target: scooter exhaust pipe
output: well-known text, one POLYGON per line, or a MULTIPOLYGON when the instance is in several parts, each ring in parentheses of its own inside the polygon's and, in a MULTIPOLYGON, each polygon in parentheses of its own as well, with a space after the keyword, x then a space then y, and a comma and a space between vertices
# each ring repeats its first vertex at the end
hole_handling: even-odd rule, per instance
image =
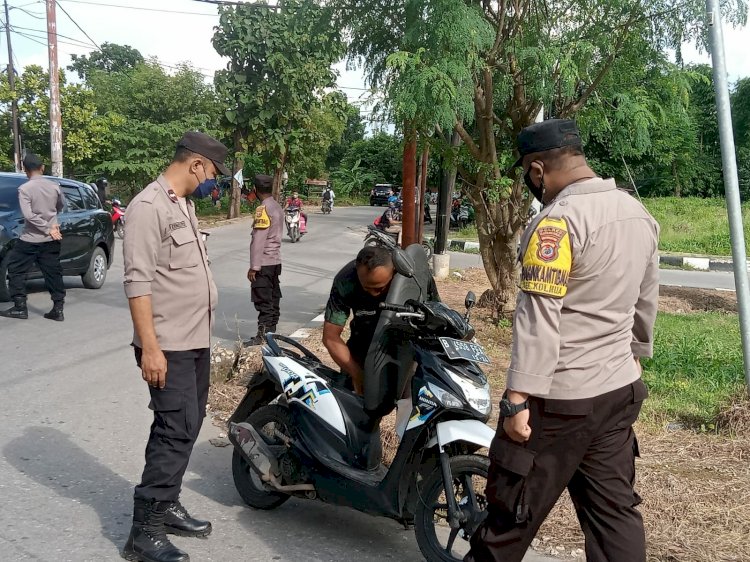
POLYGON ((232 423, 229 426, 228 436, 230 441, 250 466, 260 477, 262 481, 267 483, 276 490, 287 493, 305 491, 315 491, 314 485, 310 484, 283 485, 279 480, 280 471, 278 465, 278 461, 256 429, 249 423, 232 423))

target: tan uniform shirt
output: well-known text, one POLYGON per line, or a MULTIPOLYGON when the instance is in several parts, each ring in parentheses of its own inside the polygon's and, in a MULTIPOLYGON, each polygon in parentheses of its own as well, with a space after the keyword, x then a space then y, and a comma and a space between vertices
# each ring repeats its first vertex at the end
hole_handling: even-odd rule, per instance
POLYGON ((653 329, 658 303, 659 272, 658 267, 658 224, 637 200, 616 188, 615 181, 596 178, 569 185, 552 203, 545 207, 523 234, 519 254, 522 267, 521 286, 514 318, 512 357, 508 377, 508 389, 552 399, 578 399, 594 397, 630 384, 641 376, 632 357, 651 357, 653 345, 653 329))
MULTIPOLYGON (((165 351, 180 351, 209 348, 214 309, 217 302, 217 292, 208 263, 205 246, 198 232, 198 224, 192 202, 187 201, 184 209, 180 199, 170 189, 165 178, 161 176, 135 197, 127 207, 125 221, 126 229, 123 243, 124 263, 124 287, 127 298, 151 295, 155 330, 161 349, 165 351)), ((134 345, 142 347, 137 332, 133 340, 134 345)))
POLYGON ((260 271, 261 267, 281 264, 281 242, 284 226, 284 211, 276 200, 269 196, 257 207, 253 227, 250 249, 250 268, 256 271, 260 271))
POLYGON ((24 226, 19 240, 31 243, 42 243, 52 241, 50 230, 54 225, 58 224, 57 216, 63 209, 63 196, 59 184, 42 176, 37 176, 20 186, 18 192, 19 204, 24 220, 24 226))

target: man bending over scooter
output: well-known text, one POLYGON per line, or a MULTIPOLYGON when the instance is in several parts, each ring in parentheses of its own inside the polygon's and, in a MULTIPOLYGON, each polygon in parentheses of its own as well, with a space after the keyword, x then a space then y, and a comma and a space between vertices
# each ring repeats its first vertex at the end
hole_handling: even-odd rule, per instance
MULTIPOLYGON (((396 272, 390 250, 380 246, 369 246, 362 249, 354 260, 343 267, 335 277, 325 312, 325 320, 323 332, 323 343, 334 361, 351 380, 351 387, 359 396, 363 394, 364 369, 365 359, 376 329, 380 315, 380 303, 385 302, 391 283, 396 272), (344 342, 342 333, 351 313, 353 317, 350 326, 351 335, 348 341, 344 342)), ((438 292, 433 279, 430 278, 427 300, 439 300, 438 292)))

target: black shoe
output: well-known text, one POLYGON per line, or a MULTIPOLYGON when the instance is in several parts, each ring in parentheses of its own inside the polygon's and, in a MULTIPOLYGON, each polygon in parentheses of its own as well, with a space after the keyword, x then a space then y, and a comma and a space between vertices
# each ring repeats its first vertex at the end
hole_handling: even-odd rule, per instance
POLYGON ((174 504, 170 502, 160 502, 135 499, 133 523, 129 537, 121 554, 124 559, 134 562, 189 562, 189 555, 173 545, 166 536, 165 524, 166 512, 174 504))
POLYGON ((193 518, 179 501, 173 503, 166 512, 165 523, 165 533, 188 537, 206 537, 212 532, 212 526, 210 522, 193 518))
POLYGON ((8 318, 21 319, 28 319, 28 311, 25 299, 14 299, 14 307, 1 311, 0 312, 0 316, 8 318))
POLYGON ((61 322, 64 321, 63 307, 63 303, 54 303, 53 307, 50 312, 43 314, 44 318, 61 322))

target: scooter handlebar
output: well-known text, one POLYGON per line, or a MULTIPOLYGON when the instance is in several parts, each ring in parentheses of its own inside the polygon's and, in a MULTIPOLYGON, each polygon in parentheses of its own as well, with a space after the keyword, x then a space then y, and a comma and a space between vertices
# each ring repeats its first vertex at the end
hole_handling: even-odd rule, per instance
POLYGON ((400 313, 411 313, 416 312, 414 308, 410 306, 393 304, 385 303, 380 303, 379 307, 380 309, 400 313))

